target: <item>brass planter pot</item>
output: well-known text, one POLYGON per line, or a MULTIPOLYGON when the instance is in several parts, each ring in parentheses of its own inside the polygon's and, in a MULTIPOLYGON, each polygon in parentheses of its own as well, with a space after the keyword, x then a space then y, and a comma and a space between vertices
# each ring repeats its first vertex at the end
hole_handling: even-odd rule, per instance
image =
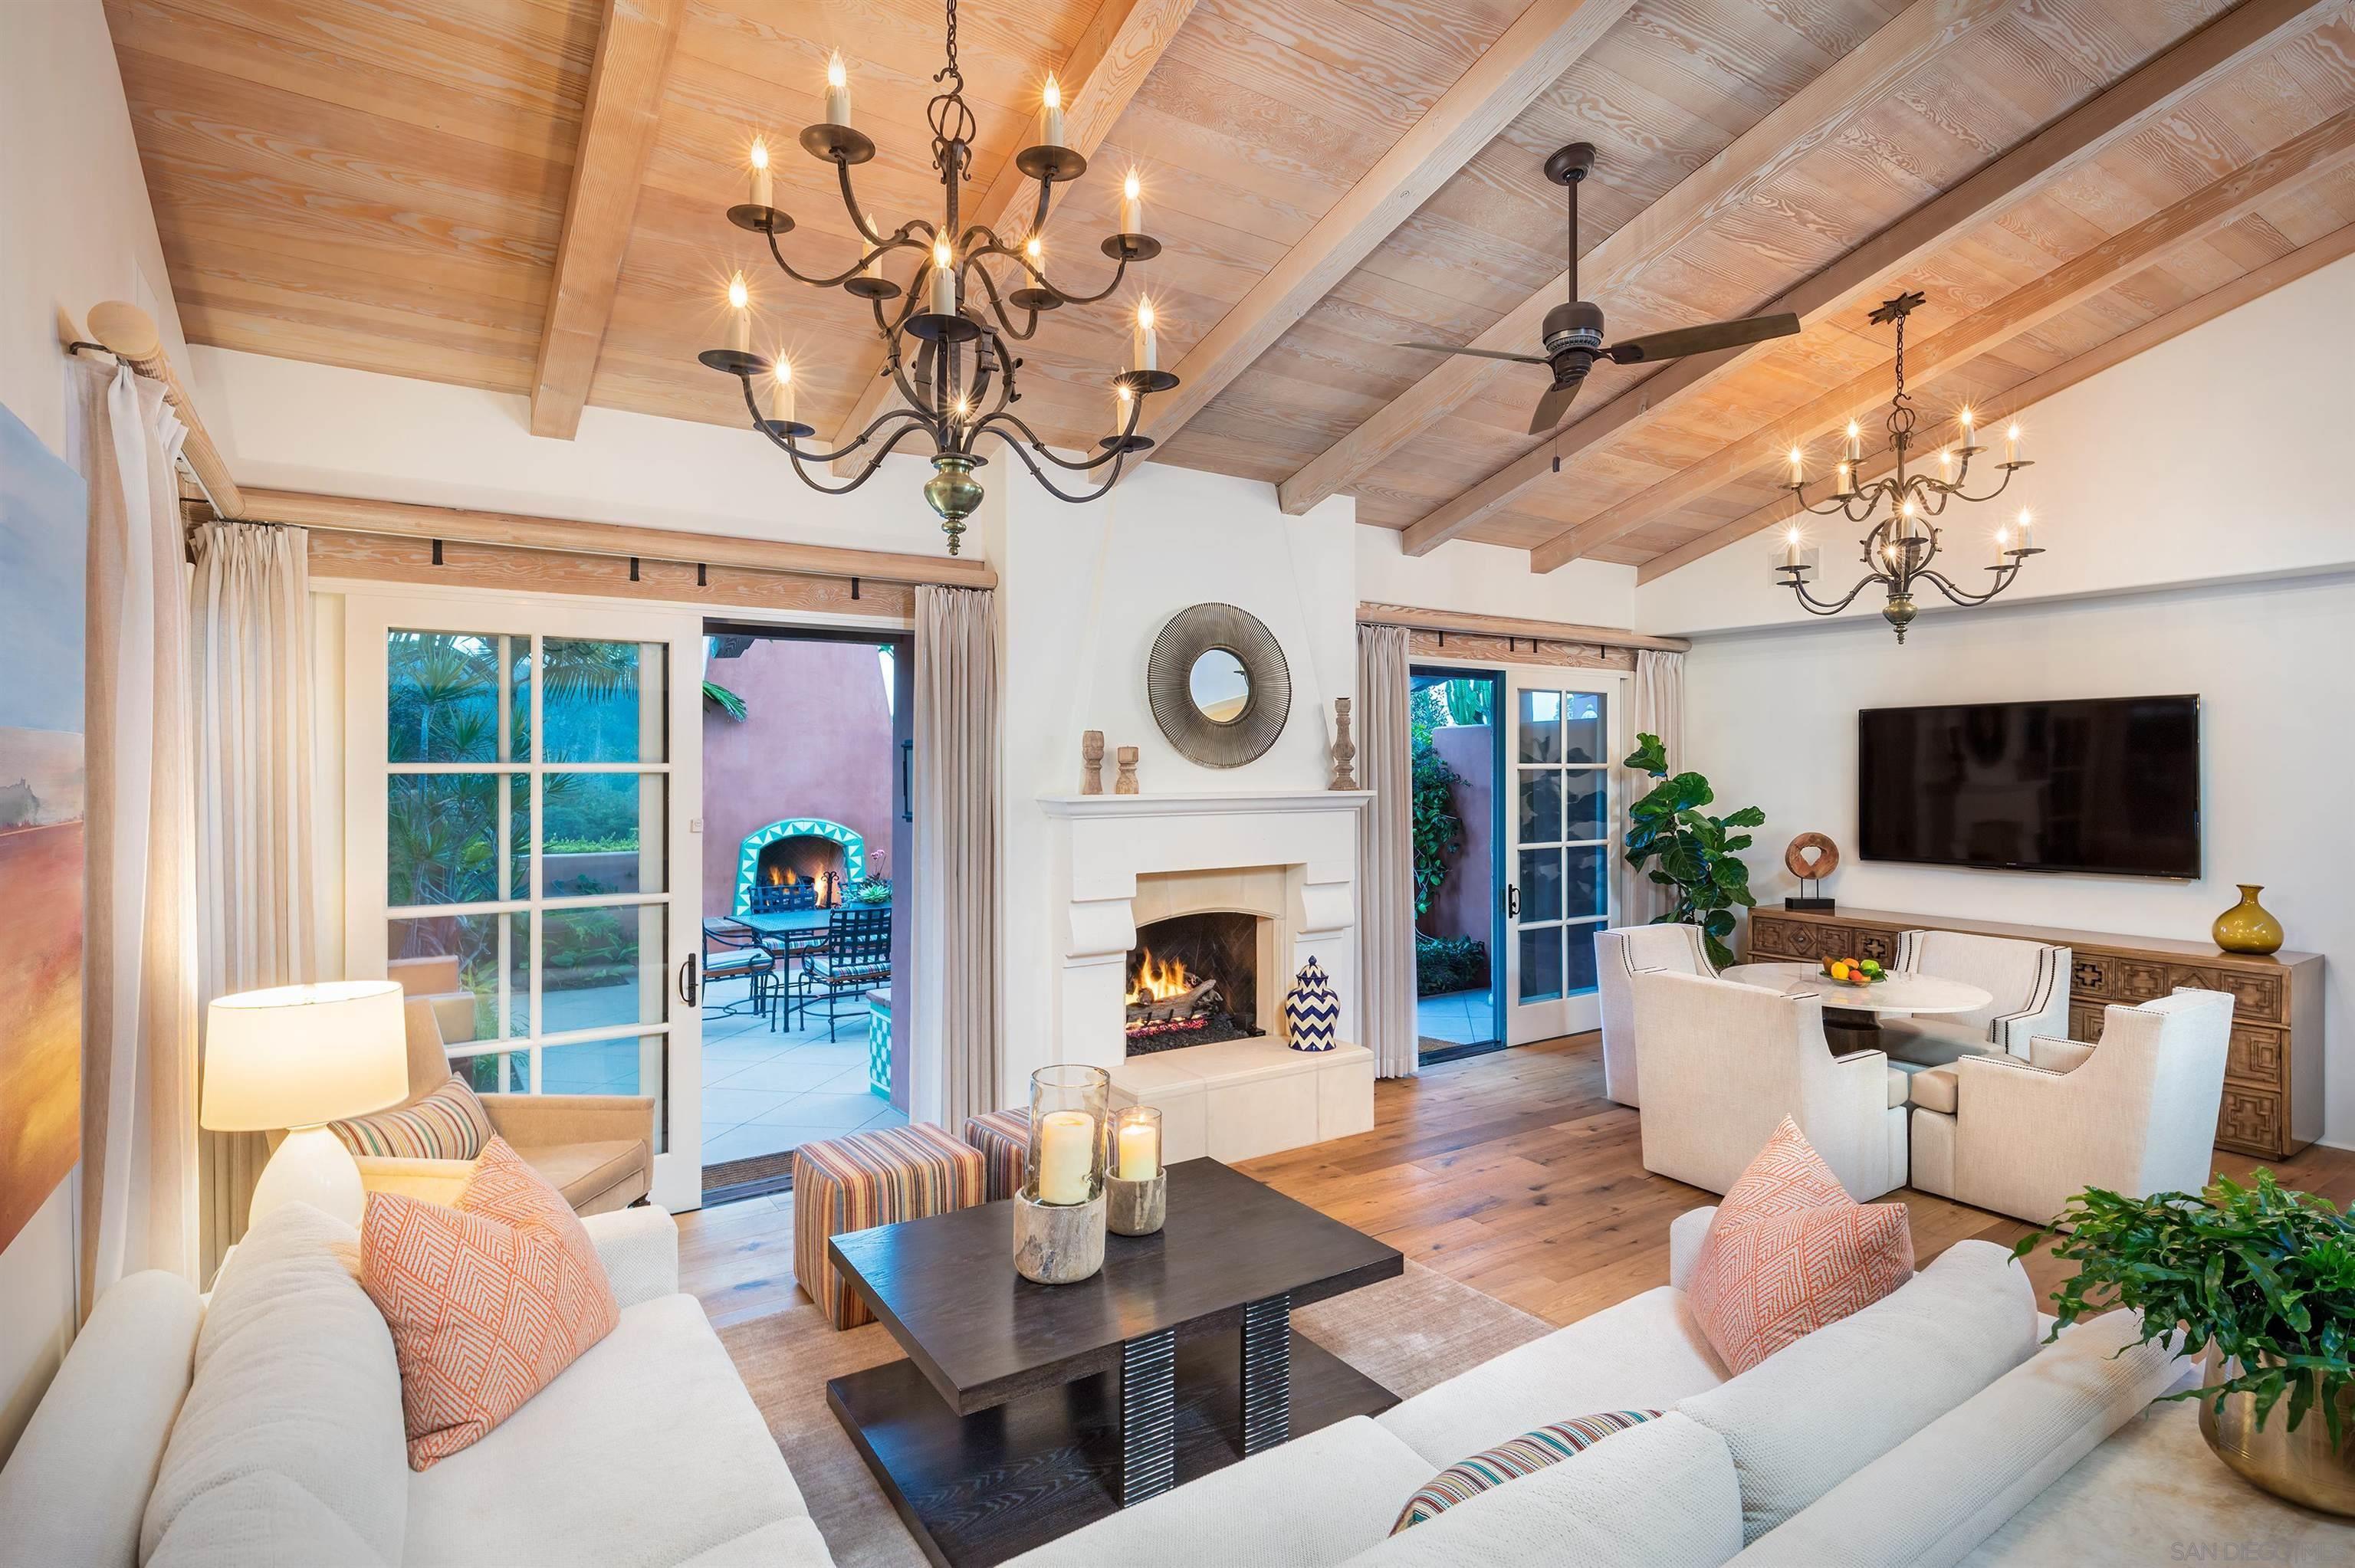
MULTIPOLYGON (((2355 1387, 2341 1390, 2336 1398, 2348 1441, 2334 1452, 2323 1410, 2310 1409, 2296 1432, 2289 1431, 2286 1395, 2270 1412, 2262 1433, 2256 1428, 2254 1394, 2233 1393, 2223 1398, 2221 1416, 2212 1399, 2200 1398, 2199 1423, 2203 1438, 2226 1466, 2262 1489, 2296 1503, 2341 1516, 2355 1517, 2355 1387)), ((2209 1361, 2212 1380, 2222 1381, 2212 1354, 2209 1361)))

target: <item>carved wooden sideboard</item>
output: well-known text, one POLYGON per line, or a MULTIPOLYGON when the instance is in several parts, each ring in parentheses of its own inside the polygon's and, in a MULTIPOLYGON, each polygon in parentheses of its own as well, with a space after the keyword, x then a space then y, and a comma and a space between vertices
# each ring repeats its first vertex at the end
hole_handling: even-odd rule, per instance
POLYGON ((2216 1142, 2222 1148, 2270 1159, 2284 1159, 2311 1144, 2321 1131, 2323 1109, 2323 960, 2320 955, 2285 951, 2266 958, 2228 954, 2204 943, 1861 909, 1817 914, 1761 906, 1750 916, 1748 944, 1753 959, 1805 959, 1848 955, 1893 963, 1900 933, 1907 929, 1943 929, 2067 945, 2072 950, 2070 1036, 2076 1041, 2097 1044, 2106 1003, 2138 1003, 2187 985, 2228 992, 2236 1000, 2216 1142))

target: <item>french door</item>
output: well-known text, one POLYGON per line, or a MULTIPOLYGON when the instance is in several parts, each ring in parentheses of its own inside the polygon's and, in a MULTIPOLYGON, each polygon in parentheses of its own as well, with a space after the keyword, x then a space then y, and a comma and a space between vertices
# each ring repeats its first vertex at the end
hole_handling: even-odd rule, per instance
POLYGON ((1507 869, 1507 1038, 1514 1045, 1598 1027, 1593 934, 1610 924, 1616 815, 1611 765, 1624 752, 1617 735, 1621 684, 1608 675, 1565 679, 1554 673, 1524 666, 1508 672, 1509 790, 1506 813, 1510 841, 1507 869))
POLYGON ((388 595, 349 597, 346 609, 346 947, 349 977, 391 977, 432 1004, 453 1066, 481 1093, 649 1095, 656 1100, 654 1201, 677 1212, 700 1204, 699 1034, 695 967, 699 948, 702 632, 699 615, 581 605, 388 595))

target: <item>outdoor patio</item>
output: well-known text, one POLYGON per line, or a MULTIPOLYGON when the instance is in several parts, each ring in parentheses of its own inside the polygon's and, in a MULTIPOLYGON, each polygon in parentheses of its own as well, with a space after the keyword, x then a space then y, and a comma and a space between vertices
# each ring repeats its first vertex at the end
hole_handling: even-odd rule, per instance
POLYGON ((769 1019, 747 1012, 722 1016, 719 1009, 745 1004, 749 981, 719 980, 707 991, 703 1025, 702 1158, 706 1166, 782 1151, 858 1129, 905 1124, 906 1116, 868 1088, 867 1012, 846 1004, 832 1044, 822 1012, 805 1018, 794 1031, 772 1033, 769 1019))

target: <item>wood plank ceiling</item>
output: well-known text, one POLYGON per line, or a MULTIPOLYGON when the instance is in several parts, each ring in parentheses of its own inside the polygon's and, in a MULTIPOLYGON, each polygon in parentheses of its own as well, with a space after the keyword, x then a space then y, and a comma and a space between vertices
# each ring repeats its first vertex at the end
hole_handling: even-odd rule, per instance
MULTIPOLYGON (((2355 26, 2339 0, 964 0, 958 38, 979 136, 968 206, 980 202, 1028 139, 1045 75, 1095 89, 1114 117, 1046 230, 1050 269, 1078 289, 1096 287, 1123 173, 1136 167, 1163 256, 1135 274, 1157 305, 1165 363, 1216 389, 1156 433, 1159 460, 1278 482, 1289 508, 1347 490, 1363 524, 1406 530, 1410 549, 1459 535, 1531 550, 1538 570, 1583 556, 1666 570, 1776 520, 1784 449, 1851 413, 1876 427, 1890 344, 1864 313, 1901 287, 1926 293, 1910 338, 1953 350, 1920 401, 1934 420, 1966 399, 1997 416, 2351 249, 2355 26), (1614 337, 1773 307, 1801 311, 1803 335, 1704 363, 1596 369, 1565 429, 1542 443, 1521 433, 1544 374, 1395 348, 1400 337, 1510 343, 1542 309, 1563 268, 1561 193, 1540 174, 1545 154, 1572 139, 1598 145, 1577 239, 1614 337), (1476 152, 1433 138, 1433 126, 1495 126, 1498 87, 1536 59, 1571 61, 1476 152)), ((838 48, 879 156, 857 173, 861 198, 885 227, 939 207, 924 113, 941 49, 936 0, 108 0, 109 16, 184 324, 191 341, 530 395, 550 323, 569 335, 535 398, 740 424, 738 390, 693 358, 724 338, 723 281, 738 267, 753 281, 762 351, 791 354, 805 418, 831 433, 870 397, 878 347, 863 304, 790 282, 724 218, 756 132, 779 149, 775 202, 798 218, 787 255, 834 270, 856 253, 830 171, 794 145, 838 48), (653 136, 591 134, 584 175, 574 168, 598 47, 612 13, 676 29, 675 43, 597 67, 623 111, 654 113, 653 136), (560 310, 550 310, 569 199, 627 219, 594 253, 576 233, 560 310)), ((1023 413, 1053 442, 1079 447, 1104 430, 1136 291, 1054 314, 1026 348, 1023 413)))

